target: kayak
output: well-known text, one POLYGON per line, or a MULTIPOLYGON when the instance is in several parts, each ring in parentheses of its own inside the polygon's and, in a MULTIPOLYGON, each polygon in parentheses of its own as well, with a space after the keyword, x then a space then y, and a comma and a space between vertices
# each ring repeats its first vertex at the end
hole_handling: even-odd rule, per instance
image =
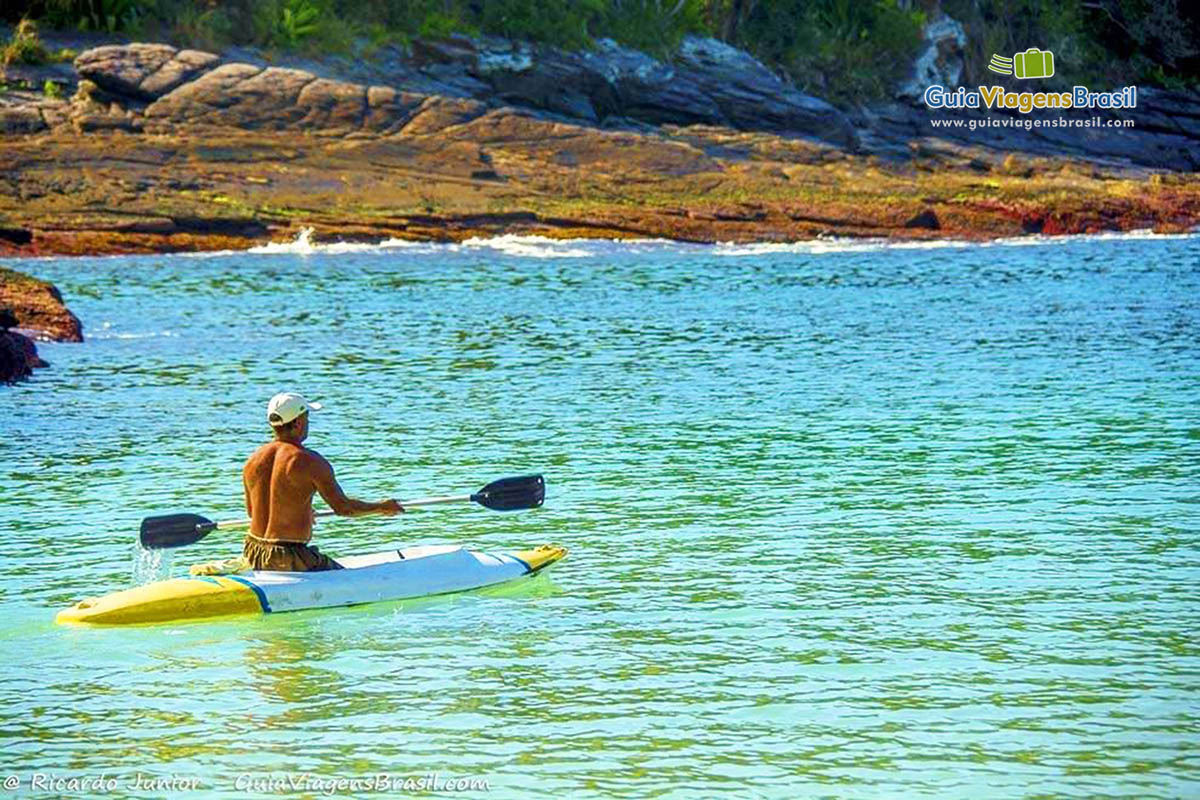
POLYGON ((304 572, 247 571, 234 574, 198 575, 161 581, 85 600, 58 613, 56 623, 114 625, 190 620, 230 615, 272 613, 398 600, 477 589, 523 578, 540 572, 565 557, 567 549, 549 544, 535 549, 497 554, 467 549, 459 545, 431 545, 338 558, 343 570, 304 572))

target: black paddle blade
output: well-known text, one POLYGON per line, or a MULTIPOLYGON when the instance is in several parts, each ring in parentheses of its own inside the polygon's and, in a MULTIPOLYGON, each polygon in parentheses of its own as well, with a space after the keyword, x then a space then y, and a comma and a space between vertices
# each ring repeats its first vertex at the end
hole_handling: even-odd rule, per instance
POLYGON ((503 478, 490 483, 477 493, 470 496, 471 500, 493 510, 505 511, 536 508, 544 504, 545 482, 541 475, 524 476, 503 478))
POLYGON ((215 529, 216 524, 205 517, 193 514, 172 514, 145 518, 141 523, 140 540, 142 547, 148 549, 163 549, 181 547, 198 541, 215 529))

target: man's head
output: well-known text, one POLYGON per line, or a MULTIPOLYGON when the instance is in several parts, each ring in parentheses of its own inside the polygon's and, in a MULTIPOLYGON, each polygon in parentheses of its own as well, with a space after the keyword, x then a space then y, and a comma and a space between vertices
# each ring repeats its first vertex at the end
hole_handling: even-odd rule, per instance
POLYGON ((277 438, 301 442, 308 435, 308 411, 322 409, 322 404, 307 401, 304 397, 298 394, 285 392, 276 395, 269 401, 267 409, 268 421, 272 427, 277 438))

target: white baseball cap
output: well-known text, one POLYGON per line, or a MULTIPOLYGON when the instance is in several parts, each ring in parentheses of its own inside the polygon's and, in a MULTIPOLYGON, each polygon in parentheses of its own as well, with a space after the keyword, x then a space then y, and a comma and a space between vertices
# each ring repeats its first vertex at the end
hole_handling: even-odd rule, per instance
POLYGON ((273 396, 267 405, 267 414, 269 423, 274 426, 280 426, 289 423, 310 410, 315 411, 322 409, 322 404, 308 401, 301 395, 296 393, 284 392, 273 396))

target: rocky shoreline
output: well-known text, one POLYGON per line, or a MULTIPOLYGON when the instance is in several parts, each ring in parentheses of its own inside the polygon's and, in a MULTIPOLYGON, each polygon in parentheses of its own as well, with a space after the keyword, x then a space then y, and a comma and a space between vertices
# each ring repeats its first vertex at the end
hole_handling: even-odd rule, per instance
POLYGON ((721 241, 781 241, 825 236, 954 237, 967 239, 1139 229, 1185 232, 1200 222, 1200 103, 1194 92, 1143 92, 1134 127, 1066 135, 1053 129, 934 129, 928 113, 905 101, 847 112, 794 89, 745 53, 715 40, 690 37, 670 65, 607 41, 589 53, 569 53, 496 39, 423 41, 370 62, 265 62, 260 53, 238 52, 220 55, 156 44, 109 44, 85 50, 70 67, 57 64, 27 78, 58 81, 69 100, 17 89, 0 97, 0 255, 49 255, 236 249, 290 237, 309 226, 320 240, 376 241, 393 238, 449 241, 502 233, 721 241))
POLYGON ((77 317, 65 307, 59 290, 54 285, 15 271, 0 267, 0 383, 11 383, 29 377, 34 369, 50 366, 38 355, 35 340, 73 342, 83 342, 82 325, 77 317))

